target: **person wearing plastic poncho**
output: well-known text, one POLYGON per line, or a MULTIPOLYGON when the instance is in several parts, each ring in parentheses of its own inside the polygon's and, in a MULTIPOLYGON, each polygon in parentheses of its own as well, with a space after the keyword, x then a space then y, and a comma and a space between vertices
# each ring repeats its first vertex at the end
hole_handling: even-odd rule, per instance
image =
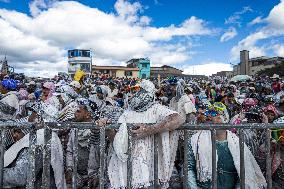
MULTIPOLYGON (((19 131, 14 131, 14 137, 18 133, 17 135, 22 134, 22 138, 19 138, 17 142, 15 143, 5 152, 4 157, 3 182, 3 188, 24 188, 27 184, 27 176, 29 171, 29 134, 25 135, 19 131)), ((66 185, 65 180, 63 168, 63 158, 62 147, 59 139, 56 133, 52 132, 51 151, 51 165, 52 169, 51 182, 51 189, 66 189, 66 185)), ((34 170, 36 175, 35 188, 41 188, 41 177, 43 156, 42 158, 42 148, 37 148, 36 153, 35 159, 36 165, 34 170)), ((42 129, 37 131, 37 146, 43 146, 44 142, 44 130, 42 129)))
POLYGON ((188 122, 193 121, 194 117, 190 116, 193 115, 195 112, 196 114, 196 109, 194 105, 188 95, 185 94, 184 89, 185 83, 183 80, 179 80, 176 84, 177 85, 172 85, 172 90, 176 92, 176 96, 171 99, 170 102, 170 109, 171 109, 178 112, 181 115, 185 122, 188 122))
MULTIPOLYGON (((217 161, 217 185, 218 189, 231 189, 240 188, 240 155, 239 138, 233 133, 227 130, 218 130, 216 134, 216 147, 217 151, 216 155, 217 161)), ((212 180, 212 150, 211 135, 210 131, 203 130, 193 135, 188 144, 188 185, 189 189, 205 189, 210 188, 212 180)), ((266 181, 256 161, 246 145, 244 147, 244 154, 246 171, 245 188, 248 189, 261 189, 266 188, 266 181)), ((209 112, 213 123, 219 124, 222 123, 227 123, 222 112, 212 110, 209 112)))
POLYGON ((129 101, 130 110, 126 110, 120 117, 118 121, 121 125, 114 138, 113 145, 114 150, 111 156, 108 168, 108 174, 111 186, 111 188, 127 188, 127 157, 126 153, 128 148, 128 136, 126 123, 133 123, 137 127, 133 132, 135 137, 132 144, 132 188, 147 188, 154 184, 154 134, 157 134, 158 138, 158 148, 159 152, 158 157, 158 178, 162 188, 167 188, 172 173, 178 141, 178 137, 175 136, 173 131, 183 123, 180 115, 176 112, 171 110, 166 107, 155 102, 155 87, 153 83, 147 80, 143 80, 141 83, 141 88, 129 101), (154 124, 152 125, 144 125, 146 124, 154 124))
MULTIPOLYGON (((26 181, 28 169, 28 160, 29 134, 24 135, 23 130, 19 130, 15 133, 19 133, 24 136, 16 142, 5 152, 4 157, 4 166, 6 167, 7 175, 4 181, 4 186, 8 188, 19 187, 23 187, 26 185, 26 181)), ((63 189, 67 188, 66 187, 63 164, 63 151, 61 143, 56 132, 52 132, 51 158, 52 174, 54 175, 54 179, 51 182, 51 188, 63 189)), ((53 122, 57 119, 59 114, 57 109, 53 104, 46 102, 41 101, 35 104, 32 108, 33 114, 23 119, 23 120, 28 121, 33 121, 37 122, 41 121, 48 122, 53 122)), ((38 163, 35 169, 36 173, 40 173, 42 169, 42 148, 38 148, 35 159, 38 163)), ((42 129, 37 131, 37 145, 42 146, 44 139, 44 130, 42 129)), ((36 182, 36 188, 40 188, 41 182, 41 176, 38 176, 38 180, 36 182)), ((20 120, 15 120, 18 122, 23 122, 20 120)))
MULTIPOLYGON (((13 137, 21 135, 11 147, 5 152, 4 157, 4 175, 3 180, 5 188, 12 188, 25 187, 27 180, 28 171, 28 167, 29 161, 28 162, 29 135, 24 133, 20 130, 13 130, 13 137)), ((51 163, 53 176, 51 182, 51 188, 64 189, 66 188, 66 184, 64 175, 63 160, 63 152, 61 143, 56 133, 52 131, 51 154, 51 163)), ((46 122, 53 122, 58 116, 58 111, 53 105, 42 103, 35 104, 32 108, 36 116, 37 114, 39 119, 40 117, 46 122)), ((35 159, 36 163, 36 168, 35 170, 37 178, 35 185, 35 188, 40 188, 41 182, 41 176, 40 172, 42 171, 42 153, 41 148, 37 148, 37 151, 35 159)), ((37 130, 37 146, 43 146, 44 142, 44 129, 37 130)), ((40 121, 35 119, 33 120, 40 121)))
MULTIPOLYGON (((187 122, 187 123, 196 121, 195 120, 195 116, 196 110, 195 106, 187 94, 185 94, 184 89, 185 84, 184 80, 178 80, 176 83, 171 85, 171 90, 175 92, 177 94, 170 101, 170 109, 178 112, 181 116, 183 120, 183 122, 187 122)), ((176 162, 178 165, 174 167, 174 170, 171 178, 170 185, 173 188, 181 188, 182 186, 180 177, 178 172, 180 169, 180 175, 182 175, 182 167, 184 154, 183 145, 184 147, 183 136, 183 131, 175 131, 175 135, 178 135, 182 137, 179 141, 177 153, 176 162)), ((192 132, 188 134, 191 136, 194 132, 192 132)))

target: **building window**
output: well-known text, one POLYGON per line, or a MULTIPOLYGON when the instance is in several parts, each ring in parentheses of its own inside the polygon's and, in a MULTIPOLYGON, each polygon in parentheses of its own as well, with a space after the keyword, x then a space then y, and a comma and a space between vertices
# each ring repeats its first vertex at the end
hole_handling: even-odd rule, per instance
POLYGON ((90 57, 90 51, 82 51, 82 57, 90 57))
POLYGON ((143 69, 144 68, 147 68, 147 64, 142 64, 143 69))
POLYGON ((81 69, 85 71, 88 71, 89 73, 90 69, 90 64, 81 64, 81 69))
POLYGON ((125 76, 132 76, 132 71, 125 71, 125 76))
POLYGON ((105 74, 109 74, 109 70, 103 70, 104 75, 105 74))
POLYGON ((74 51, 69 51, 69 57, 74 57, 74 51))

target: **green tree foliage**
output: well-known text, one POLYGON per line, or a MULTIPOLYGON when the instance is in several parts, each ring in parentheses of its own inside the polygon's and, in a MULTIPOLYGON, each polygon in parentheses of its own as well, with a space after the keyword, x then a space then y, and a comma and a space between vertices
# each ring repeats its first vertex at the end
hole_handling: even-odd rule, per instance
POLYGON ((257 75, 264 75, 273 76, 273 74, 277 74, 281 77, 283 77, 284 75, 284 62, 282 62, 282 63, 275 66, 271 68, 265 69, 258 72, 257 71, 257 75))

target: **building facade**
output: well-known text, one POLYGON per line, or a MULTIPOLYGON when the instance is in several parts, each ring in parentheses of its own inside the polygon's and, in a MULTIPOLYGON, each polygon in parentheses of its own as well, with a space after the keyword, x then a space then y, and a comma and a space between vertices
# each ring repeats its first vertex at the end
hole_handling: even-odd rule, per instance
POLYGON ((90 75, 92 72, 92 61, 91 52, 90 50, 78 49, 74 49, 72 50, 68 50, 68 74, 70 74, 73 76, 78 69, 80 69, 85 72, 85 73, 90 75))
POLYGON ((137 59, 132 59, 126 62, 127 66, 127 67, 132 68, 138 68, 139 70, 139 72, 138 77, 143 79, 150 78, 150 60, 147 58, 141 58, 137 59))
POLYGON ((221 72, 217 72, 217 73, 212 75, 213 77, 216 76, 224 77, 228 78, 232 78, 233 76, 233 71, 219 71, 221 72))
POLYGON ((283 62, 284 62, 284 58, 282 57, 269 57, 263 56, 249 59, 249 51, 245 50, 244 50, 240 52, 240 60, 241 62, 233 67, 233 75, 254 75, 258 72, 265 69, 274 67, 274 66, 283 62))
POLYGON ((112 77, 117 78, 138 78, 139 76, 139 68, 132 68, 121 66, 99 66, 93 65, 92 68, 92 74, 94 77, 103 75, 112 77))
POLYGON ((151 67, 150 77, 153 78, 158 78, 159 75, 161 79, 163 79, 169 77, 183 77, 183 71, 173 67, 165 65, 164 65, 160 67, 151 67))

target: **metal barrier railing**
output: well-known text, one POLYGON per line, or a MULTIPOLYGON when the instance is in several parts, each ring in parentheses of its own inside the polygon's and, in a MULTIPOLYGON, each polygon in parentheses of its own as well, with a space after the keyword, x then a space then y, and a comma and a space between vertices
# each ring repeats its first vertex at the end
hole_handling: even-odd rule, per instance
MULTIPOLYGON (((99 182, 100 180, 99 189, 104 189, 105 179, 104 171, 106 167, 105 164, 105 150, 106 146, 105 139, 105 134, 107 129, 114 129, 119 127, 119 124, 109 125, 106 127, 98 127, 93 123, 46 123, 42 124, 30 123, 0 122, 0 189, 3 185, 4 150, 4 142, 3 144, 5 130, 10 129, 30 129, 29 144, 29 168, 26 189, 35 189, 35 163, 36 143, 37 139, 36 130, 44 128, 45 129, 43 155, 43 162, 42 185, 43 189, 50 189, 50 173, 51 151, 51 144, 52 130, 54 129, 58 130, 63 129, 75 129, 75 139, 73 149, 74 152, 73 157, 73 162, 72 189, 77 189, 77 181, 78 141, 78 130, 85 129, 100 129, 100 157, 99 182)), ((267 188, 272 189, 271 165, 270 148, 270 137, 271 133, 270 129, 280 129, 284 128, 284 124, 244 124, 240 125, 220 124, 202 124, 198 125, 190 124, 185 124, 177 130, 184 130, 184 152, 188 151, 187 143, 188 144, 190 130, 211 130, 212 150, 212 189, 217 189, 217 179, 216 138, 216 130, 225 130, 234 128, 239 130, 240 160, 240 185, 241 189, 245 189, 245 177, 244 154, 244 129, 261 129, 266 130, 266 174, 267 188)), ((132 178, 132 159, 131 155, 132 145, 132 125, 129 125, 128 130, 128 149, 127 172, 127 178, 132 178)), ((153 188, 159 188, 158 169, 158 158, 157 137, 155 134, 154 139, 154 184, 153 188)), ((183 188, 187 189, 187 178, 188 180, 187 171, 188 171, 187 162, 188 158, 185 152, 184 155, 184 167, 183 188)), ((132 188, 132 179, 127 179, 127 188, 132 188)))

